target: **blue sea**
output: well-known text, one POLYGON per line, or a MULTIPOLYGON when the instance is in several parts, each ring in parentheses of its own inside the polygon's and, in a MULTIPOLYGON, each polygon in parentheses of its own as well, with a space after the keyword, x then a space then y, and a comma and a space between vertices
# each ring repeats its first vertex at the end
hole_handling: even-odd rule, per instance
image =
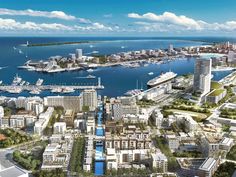
MULTIPOLYGON (((98 54, 111 54, 121 52, 145 49, 166 49, 171 43, 176 47, 183 47, 205 45, 216 42, 231 41, 235 43, 236 39, 232 38, 203 37, 185 38, 138 38, 98 37, 0 37, 0 67, 5 67, 0 70, 0 80, 2 80, 4 84, 10 84, 17 72, 24 80, 34 84, 38 78, 44 79, 44 84, 72 85, 75 84, 96 84, 98 79, 79 79, 78 77, 86 76, 89 74, 95 75, 97 77, 101 77, 105 89, 99 91, 99 94, 110 96, 119 96, 124 94, 128 90, 137 88, 137 81, 139 89, 142 86, 145 90, 147 81, 158 75, 162 72, 171 71, 175 72, 179 75, 190 73, 193 73, 194 59, 190 58, 185 60, 177 60, 169 63, 157 65, 155 64, 150 64, 149 66, 136 68, 114 67, 99 68, 95 69, 93 73, 89 73, 86 71, 78 71, 57 73, 49 74, 29 71, 17 69, 17 66, 23 65, 28 60, 45 60, 51 56, 59 55, 64 56, 68 56, 69 53, 74 53, 77 48, 83 49, 83 55, 90 55, 94 51, 98 51, 98 54), (28 41, 31 43, 45 43, 54 42, 77 41, 95 41, 92 43, 50 46, 30 47, 22 46, 28 41), (152 71, 154 75, 150 76, 147 74, 152 71)), ((230 73, 230 71, 225 72, 215 72, 213 80, 219 80, 230 73)), ((8 96, 29 96, 29 92, 23 92, 19 94, 11 94, 2 92, 1 95, 8 96)), ((47 91, 43 91, 40 96, 55 95, 47 91)), ((68 95, 79 95, 78 91, 68 95)))

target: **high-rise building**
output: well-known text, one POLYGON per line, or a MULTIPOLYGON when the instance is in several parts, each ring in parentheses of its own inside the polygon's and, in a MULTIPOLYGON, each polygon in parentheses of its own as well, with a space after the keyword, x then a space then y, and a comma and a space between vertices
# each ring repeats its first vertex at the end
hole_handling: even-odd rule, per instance
POLYGON ((194 91, 199 92, 203 93, 201 94, 203 95, 207 94, 210 90, 211 82, 211 74, 212 60, 210 59, 200 58, 195 60, 194 77, 194 91))
POLYGON ((173 49, 173 44, 170 44, 169 47, 168 51, 169 51, 170 54, 172 52, 174 48, 173 49))
POLYGON ((94 111, 96 109, 97 105, 97 99, 98 101, 97 97, 97 93, 96 90, 92 89, 90 90, 85 90, 82 92, 83 102, 83 106, 88 106, 90 111, 94 111))
POLYGON ((47 106, 55 106, 53 107, 59 106, 63 107, 65 109, 71 109, 76 112, 80 112, 82 109, 82 102, 83 100, 81 96, 49 96, 44 98, 44 104, 47 106))
POLYGON ((81 59, 82 57, 82 49, 76 49, 76 57, 77 59, 81 59))

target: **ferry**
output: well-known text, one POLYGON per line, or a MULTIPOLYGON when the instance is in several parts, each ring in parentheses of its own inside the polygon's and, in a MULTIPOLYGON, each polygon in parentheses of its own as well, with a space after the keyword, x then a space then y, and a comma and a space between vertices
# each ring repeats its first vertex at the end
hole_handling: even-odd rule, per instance
POLYGON ((41 86, 44 80, 39 78, 36 83, 36 86, 41 86))
POLYGON ((159 76, 152 79, 147 82, 148 87, 154 87, 166 82, 169 81, 177 76, 177 74, 173 72, 170 71, 170 72, 163 73, 159 76))

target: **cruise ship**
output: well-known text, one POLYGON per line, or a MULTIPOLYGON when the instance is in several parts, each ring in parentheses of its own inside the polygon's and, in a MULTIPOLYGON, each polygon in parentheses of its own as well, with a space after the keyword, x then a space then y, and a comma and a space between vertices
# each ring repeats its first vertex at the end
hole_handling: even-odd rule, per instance
POLYGON ((148 87, 154 87, 166 82, 176 77, 178 75, 175 73, 170 71, 170 72, 163 73, 159 76, 152 79, 147 82, 148 87))

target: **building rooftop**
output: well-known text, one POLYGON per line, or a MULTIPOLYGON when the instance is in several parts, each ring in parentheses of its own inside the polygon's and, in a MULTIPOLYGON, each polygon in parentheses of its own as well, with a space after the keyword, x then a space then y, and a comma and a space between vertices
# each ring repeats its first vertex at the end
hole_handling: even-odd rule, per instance
POLYGON ((210 171, 212 167, 213 167, 216 162, 217 161, 213 158, 207 158, 199 168, 199 170, 208 171, 210 171))
POLYGON ((0 171, 0 177, 16 177, 24 175, 25 175, 29 174, 18 167, 16 166, 11 166, 11 167, 4 169, 0 171))

